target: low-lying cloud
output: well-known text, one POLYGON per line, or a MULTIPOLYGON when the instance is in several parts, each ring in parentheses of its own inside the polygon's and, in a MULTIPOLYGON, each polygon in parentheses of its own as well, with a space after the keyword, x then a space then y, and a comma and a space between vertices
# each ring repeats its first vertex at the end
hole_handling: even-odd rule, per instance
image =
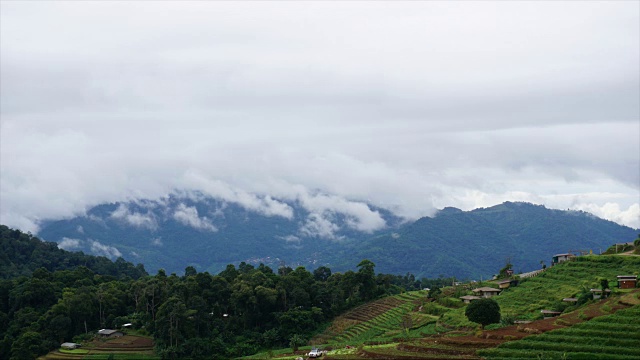
POLYGON ((88 241, 92 253, 98 256, 103 256, 113 260, 114 259, 122 256, 121 252, 115 247, 102 244, 98 241, 89 239, 88 241))
POLYGON ((121 252, 115 247, 106 245, 96 240, 90 239, 85 240, 72 238, 63 237, 62 240, 58 244, 58 248, 69 251, 78 251, 82 250, 86 248, 93 254, 97 256, 103 256, 113 260, 117 258, 122 256, 121 252))
MULTIPOLYGON (((178 191, 197 191, 265 215, 294 220, 293 210, 286 202, 297 201, 313 215, 301 220, 301 232, 335 237, 334 213, 344 215, 348 229, 369 233, 387 225, 370 204, 409 219, 432 215, 439 207, 452 206, 467 210, 506 201, 528 201, 554 208, 583 210, 638 229, 639 223, 640 162, 640 4, 634 2, 386 2, 375 3, 301 2, 250 3, 214 2, 155 2, 144 5, 126 2, 48 3, 2 2, 1 28, 0 223, 36 233, 43 220, 81 216, 95 204, 161 198, 178 191), (168 16, 146 16, 151 10, 168 16)), ((140 229, 155 230, 160 220, 142 206, 119 206, 111 216, 140 229)), ((185 205, 178 218, 194 227, 211 232, 215 214, 196 214, 185 205)))
POLYGON ((124 204, 120 204, 118 207, 111 215, 112 218, 122 220, 128 224, 135 227, 141 228, 145 228, 151 230, 155 230, 158 226, 157 222, 155 218, 151 212, 144 214, 138 212, 132 211, 124 204))
POLYGON ((63 237, 62 241, 58 243, 58 248, 69 251, 73 251, 79 249, 81 246, 82 240, 78 239, 63 237))
POLYGON ((183 204, 179 204, 173 215, 174 219, 183 224, 199 230, 204 230, 214 232, 218 230, 210 221, 207 217, 200 217, 198 214, 198 210, 194 207, 189 207, 183 204))

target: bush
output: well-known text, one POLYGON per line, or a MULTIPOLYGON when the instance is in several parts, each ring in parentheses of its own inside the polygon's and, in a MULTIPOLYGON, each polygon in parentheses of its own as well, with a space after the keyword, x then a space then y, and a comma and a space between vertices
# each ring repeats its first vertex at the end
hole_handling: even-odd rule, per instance
POLYGON ((456 298, 446 297, 440 297, 435 301, 439 304, 446 307, 453 308, 458 308, 463 306, 464 304, 462 301, 456 298))
POLYGON ((507 326, 514 325, 515 319, 516 321, 515 316, 511 315, 512 314, 509 314, 501 316, 500 323, 503 326, 507 326))

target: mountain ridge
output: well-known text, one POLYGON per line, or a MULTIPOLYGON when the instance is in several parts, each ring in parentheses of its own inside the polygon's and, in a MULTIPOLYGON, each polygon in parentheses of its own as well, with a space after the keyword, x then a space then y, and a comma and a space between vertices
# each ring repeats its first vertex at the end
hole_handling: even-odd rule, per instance
POLYGON ((380 272, 402 274, 410 272, 418 276, 435 277, 440 275, 464 278, 477 278, 490 276, 510 258, 516 270, 527 271, 540 267, 540 261, 548 262, 554 253, 578 250, 598 252, 607 248, 612 243, 632 240, 638 231, 582 212, 558 210, 528 203, 508 202, 494 206, 466 211, 450 207, 442 209, 433 216, 407 222, 388 211, 361 203, 349 207, 320 209, 293 201, 280 201, 291 211, 286 214, 266 214, 254 209, 247 209, 239 204, 201 195, 188 197, 173 195, 161 201, 124 202, 99 205, 89 210, 86 216, 44 223, 39 235, 49 241, 56 241, 64 248, 89 251, 91 243, 104 251, 101 255, 121 255, 129 261, 142 262, 151 273, 162 267, 169 272, 181 273, 186 266, 193 266, 200 271, 220 272, 227 264, 245 262, 257 264, 317 267, 325 265, 340 272, 351 269, 355 258, 372 260, 380 272), (378 216, 386 225, 380 228, 378 216), (373 230, 363 231, 367 226, 373 230))

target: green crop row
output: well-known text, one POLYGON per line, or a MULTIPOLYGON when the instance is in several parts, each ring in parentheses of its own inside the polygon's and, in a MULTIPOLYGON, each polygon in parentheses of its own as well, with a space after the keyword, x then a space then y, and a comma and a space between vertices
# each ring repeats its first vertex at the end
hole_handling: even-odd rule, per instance
POLYGON ((543 336, 545 335, 523 339, 523 343, 532 342, 551 342, 567 344, 576 344, 610 346, 632 347, 640 345, 637 339, 633 339, 611 338, 607 336, 601 336, 559 335, 555 335, 543 336))
POLYGON ((492 359, 505 358, 559 358, 611 359, 640 358, 640 325, 632 323, 638 319, 639 305, 628 309, 621 310, 614 314, 600 317, 585 323, 578 324, 572 327, 556 330, 540 335, 528 337, 519 341, 510 342, 500 345, 498 348, 478 351, 479 355, 492 359))
POLYGON ((627 355, 634 355, 640 358, 640 347, 628 348, 623 348, 615 346, 591 345, 567 343, 558 343, 546 341, 515 341, 513 342, 507 342, 500 346, 501 348, 514 349, 539 350, 553 351, 574 352, 605 353, 611 353, 627 355))
POLYGON ((479 350, 477 353, 481 356, 494 360, 507 359, 564 359, 571 360, 575 359, 582 360, 588 359, 591 360, 637 360, 637 357, 632 355, 621 355, 616 353, 598 354, 583 352, 542 351, 538 350, 537 351, 531 350, 527 351, 521 350, 514 350, 498 348, 490 349, 479 350))
POLYGON ((585 329, 583 328, 579 329, 572 329, 563 333, 569 336, 601 337, 607 338, 609 337, 613 338, 636 339, 636 341, 640 340, 640 333, 636 331, 637 332, 631 332, 622 330, 602 329, 585 329))

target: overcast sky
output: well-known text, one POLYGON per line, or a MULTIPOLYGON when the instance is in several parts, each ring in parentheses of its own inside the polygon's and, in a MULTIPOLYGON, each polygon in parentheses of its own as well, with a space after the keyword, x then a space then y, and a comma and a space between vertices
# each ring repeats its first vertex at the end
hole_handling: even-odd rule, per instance
POLYGON ((41 219, 78 216, 95 204, 138 198, 157 198, 178 190, 194 190, 251 206, 279 208, 278 200, 296 200, 333 209, 356 209, 364 201, 411 218, 434 214, 435 209, 452 206, 468 210, 507 201, 527 201, 561 209, 580 209, 638 229, 640 222, 640 1, 484 2, 288 2, 51 1, 1 2, 0 223, 36 233, 41 219))

